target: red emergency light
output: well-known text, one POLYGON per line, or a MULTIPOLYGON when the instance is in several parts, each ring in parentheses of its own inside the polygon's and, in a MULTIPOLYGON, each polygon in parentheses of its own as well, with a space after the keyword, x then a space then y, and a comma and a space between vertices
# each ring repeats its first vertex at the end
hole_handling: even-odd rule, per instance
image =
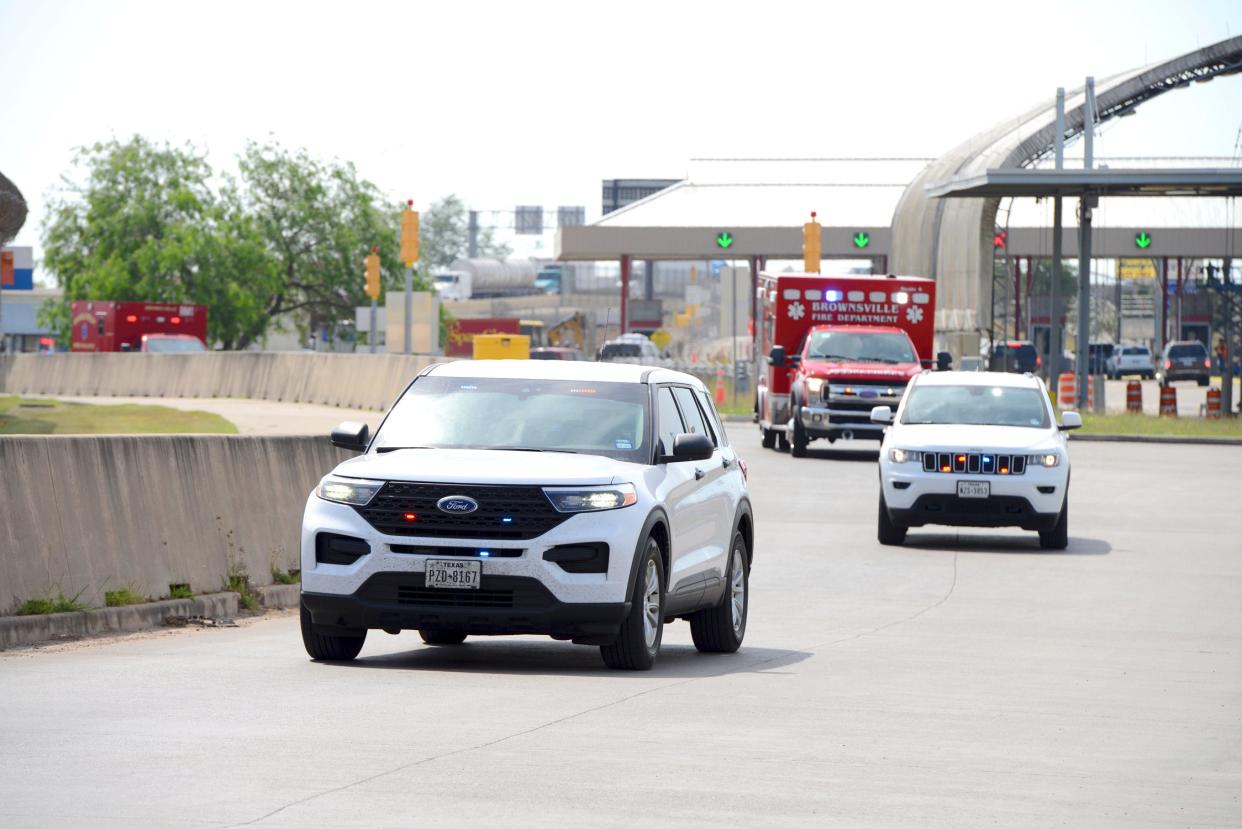
POLYGON ((170 318, 170 323, 174 325, 179 325, 182 321, 180 316, 174 316, 170 318))
POLYGON ((137 323, 138 319, 137 315, 129 314, 131 315, 127 315, 126 320, 129 323, 137 323))

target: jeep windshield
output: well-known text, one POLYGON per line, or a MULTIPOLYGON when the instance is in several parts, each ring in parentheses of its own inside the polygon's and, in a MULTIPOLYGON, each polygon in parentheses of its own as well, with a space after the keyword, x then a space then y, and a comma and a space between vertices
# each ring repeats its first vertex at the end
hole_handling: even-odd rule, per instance
POLYGON ((807 352, 808 359, 894 363, 911 363, 918 362, 909 340, 905 335, 897 333, 828 331, 812 333, 807 352))
POLYGON ((1048 428, 1050 424, 1046 399, 1037 388, 973 385, 917 385, 908 392, 901 424, 984 425, 1038 428, 1048 428))
POLYGON ((551 451, 601 455, 623 461, 649 463, 651 453, 646 442, 648 394, 647 385, 630 383, 427 376, 418 378, 392 409, 377 433, 374 445, 376 452, 390 452, 407 448, 551 451))

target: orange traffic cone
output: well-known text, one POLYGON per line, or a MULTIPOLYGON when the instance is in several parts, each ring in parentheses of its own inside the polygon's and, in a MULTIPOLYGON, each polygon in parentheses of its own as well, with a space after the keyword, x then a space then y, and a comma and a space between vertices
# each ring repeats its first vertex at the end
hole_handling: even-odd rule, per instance
POLYGON ((722 367, 718 367, 716 377, 716 383, 714 393, 715 402, 719 407, 725 403, 724 372, 722 367))

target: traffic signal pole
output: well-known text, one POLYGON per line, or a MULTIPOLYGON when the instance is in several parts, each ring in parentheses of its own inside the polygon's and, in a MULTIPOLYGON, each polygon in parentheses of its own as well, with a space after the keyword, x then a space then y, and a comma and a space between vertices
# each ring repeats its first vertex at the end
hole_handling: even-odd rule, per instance
POLYGON ((404 295, 404 315, 403 326, 404 330, 403 353, 409 356, 412 352, 412 279, 413 267, 408 264, 405 270, 404 295))

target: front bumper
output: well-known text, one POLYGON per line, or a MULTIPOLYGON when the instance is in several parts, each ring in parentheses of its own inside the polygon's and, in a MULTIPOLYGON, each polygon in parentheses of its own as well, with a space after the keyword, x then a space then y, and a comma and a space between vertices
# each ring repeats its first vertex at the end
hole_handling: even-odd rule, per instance
POLYGON ((804 430, 811 438, 826 437, 834 440, 843 436, 846 431, 852 432, 853 438, 883 440, 885 425, 871 422, 869 410, 865 413, 855 410, 833 408, 825 406, 800 406, 799 411, 799 419, 804 430))
POLYGON ((1029 464, 1024 474, 1012 476, 926 472, 912 463, 896 464, 884 457, 881 461, 881 484, 891 520, 900 526, 913 527, 933 525, 992 527, 1015 526, 1030 530, 1049 530, 1056 525, 1066 496, 1068 481, 1068 465, 1049 468, 1029 464), (990 483, 990 497, 985 499, 958 498, 957 485, 958 481, 986 482, 990 483))
POLYGON ((374 574, 351 596, 304 592, 301 597, 315 627, 322 632, 345 632, 372 629, 403 630, 452 630, 474 635, 536 634, 568 639, 605 638, 615 635, 631 607, 628 602, 599 603, 561 602, 535 578, 511 576, 483 575, 479 590, 426 588, 421 573, 387 573, 374 574))

